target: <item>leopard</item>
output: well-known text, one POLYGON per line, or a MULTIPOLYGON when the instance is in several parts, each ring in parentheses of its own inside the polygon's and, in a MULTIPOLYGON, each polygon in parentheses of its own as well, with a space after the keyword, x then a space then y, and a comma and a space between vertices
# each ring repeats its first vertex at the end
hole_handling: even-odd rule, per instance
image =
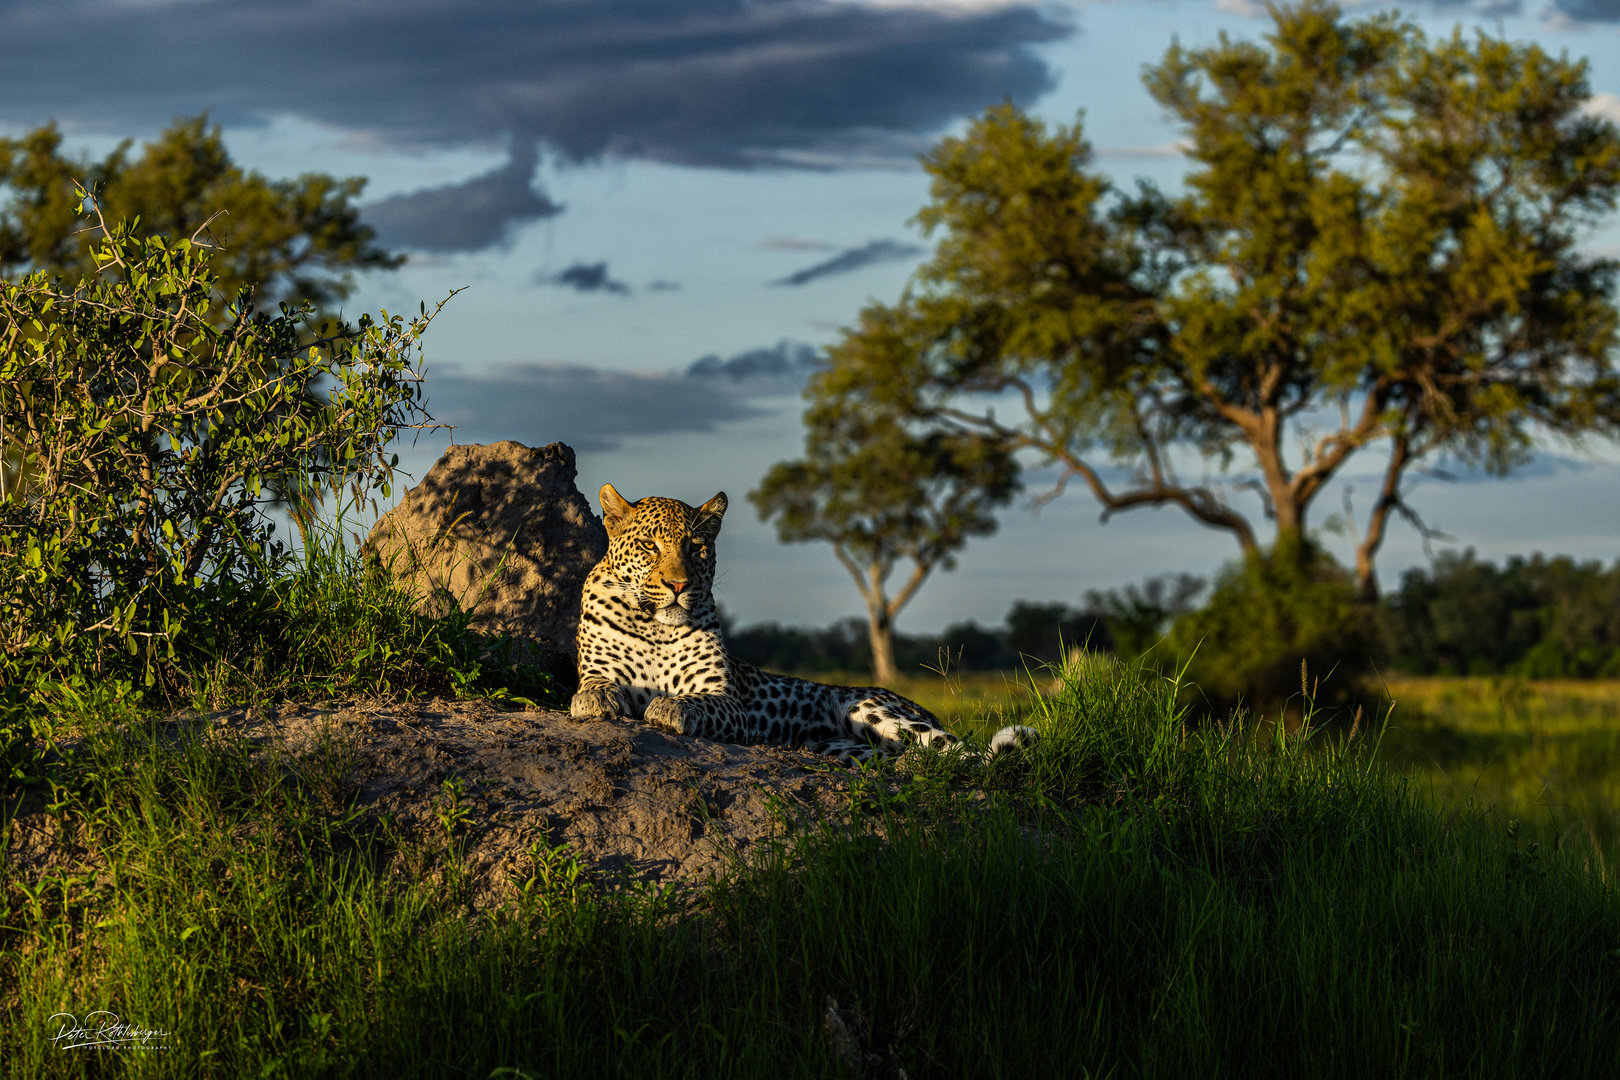
MULTIPOLYGON (((728 502, 724 491, 696 507, 673 498, 646 496, 632 503, 608 483, 598 492, 609 549, 588 575, 583 588, 577 639, 579 686, 570 703, 570 716, 581 721, 619 717, 643 721, 674 734, 733 743, 764 743, 806 748, 850 764, 895 757, 918 745, 952 753, 970 750, 927 709, 885 687, 832 685, 765 671, 734 657, 726 647, 713 591, 717 564, 716 543, 728 502)), ((993 755, 1026 748, 1037 740, 1035 729, 1016 724, 997 731, 982 752, 993 755)))

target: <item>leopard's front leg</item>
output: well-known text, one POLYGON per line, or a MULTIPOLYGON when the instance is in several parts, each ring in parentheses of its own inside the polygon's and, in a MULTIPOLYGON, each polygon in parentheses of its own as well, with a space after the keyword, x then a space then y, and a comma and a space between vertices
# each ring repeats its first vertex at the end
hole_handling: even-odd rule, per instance
POLYGON ((581 679, 579 688, 571 700, 570 714, 574 719, 583 720, 602 719, 632 715, 620 687, 602 676, 589 675, 581 679))
POLYGON ((643 715, 646 721, 673 733, 723 741, 738 741, 743 737, 744 713, 740 703, 730 694, 711 694, 659 696, 648 704, 643 715))

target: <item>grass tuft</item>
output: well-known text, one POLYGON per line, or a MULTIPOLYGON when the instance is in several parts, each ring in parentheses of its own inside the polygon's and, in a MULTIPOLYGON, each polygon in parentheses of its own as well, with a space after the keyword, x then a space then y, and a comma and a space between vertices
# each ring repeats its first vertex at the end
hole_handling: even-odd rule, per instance
POLYGON ((437 693, 483 697, 516 704, 554 704, 560 691, 548 666, 530 659, 510 635, 485 635, 471 629, 471 614, 452 604, 440 617, 421 614, 415 593, 395 580, 388 568, 344 540, 341 514, 336 522, 312 520, 303 529, 300 555, 267 568, 263 586, 253 595, 220 604, 208 645, 184 668, 192 705, 205 709, 257 698, 334 698, 345 695, 408 696, 437 693))

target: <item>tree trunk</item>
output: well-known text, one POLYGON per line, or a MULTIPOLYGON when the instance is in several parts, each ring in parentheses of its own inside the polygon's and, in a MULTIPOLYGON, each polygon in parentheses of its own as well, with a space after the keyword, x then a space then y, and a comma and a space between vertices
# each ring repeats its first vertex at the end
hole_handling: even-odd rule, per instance
POLYGON ((883 604, 874 605, 868 604, 869 638, 872 656, 873 680, 878 684, 889 685, 897 679, 898 674, 894 658, 892 621, 883 604))
POLYGON ((1273 410, 1267 409, 1258 429, 1248 433, 1248 440, 1264 479, 1264 491, 1268 512, 1275 524, 1274 550, 1279 550, 1285 545, 1291 545, 1303 534, 1305 511, 1284 461, 1281 445, 1282 421, 1273 410))
POLYGON ((1379 597, 1379 588, 1375 565, 1376 556, 1384 538, 1390 513, 1401 505, 1399 488, 1402 475, 1410 459, 1411 444, 1405 434, 1396 436, 1392 441, 1391 453, 1379 497, 1370 515, 1367 530, 1356 552, 1358 582, 1363 600, 1375 603, 1379 597))
POLYGON ((874 681, 886 685, 898 677, 893 651, 893 620, 928 576, 933 563, 916 563, 906 584, 893 599, 888 598, 885 585, 893 564, 880 559, 863 564, 858 564, 841 544, 834 543, 835 554, 850 573, 867 606, 869 635, 874 681))

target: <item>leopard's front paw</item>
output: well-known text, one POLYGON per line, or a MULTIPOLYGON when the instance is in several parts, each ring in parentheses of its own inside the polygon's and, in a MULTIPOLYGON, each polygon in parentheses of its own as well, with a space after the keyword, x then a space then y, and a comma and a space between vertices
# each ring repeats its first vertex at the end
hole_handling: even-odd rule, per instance
POLYGON ((573 697, 570 706, 570 716, 578 720, 592 720, 609 718, 625 714, 617 691, 611 687, 599 687, 579 690, 573 697))
POLYGON ((685 734, 685 727, 680 703, 672 697, 661 696, 650 702, 645 710, 644 717, 647 722, 676 734, 685 734))

